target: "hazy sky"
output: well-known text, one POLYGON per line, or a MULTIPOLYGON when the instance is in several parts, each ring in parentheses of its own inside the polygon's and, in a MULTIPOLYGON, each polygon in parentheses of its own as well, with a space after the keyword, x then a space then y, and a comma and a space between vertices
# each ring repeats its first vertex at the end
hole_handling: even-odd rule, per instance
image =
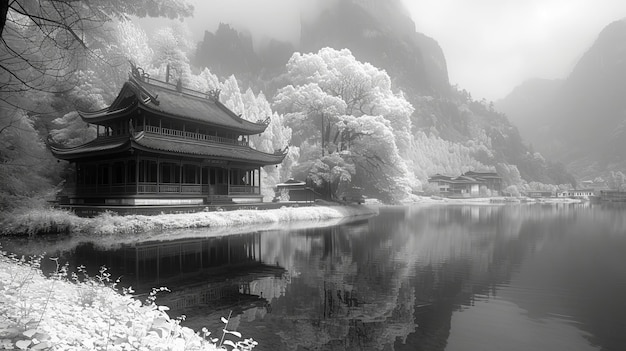
MULTIPOLYGON (((450 82, 471 92, 474 99, 496 100, 505 96, 517 85, 529 78, 563 78, 570 72, 574 64, 593 42, 601 30, 611 22, 626 17, 626 0, 403 0, 413 17, 417 30, 437 40, 441 47, 447 60, 450 82)), ((185 20, 196 42, 202 39, 204 30, 215 31, 219 22, 232 23, 237 29, 248 28, 258 42, 272 36, 284 40, 297 41, 299 35, 300 9, 304 8, 307 16, 319 11, 320 6, 334 0, 191 0, 195 7, 194 18, 185 20)))
POLYGON ((626 0, 403 0, 412 14, 418 31, 434 38, 441 46, 447 59, 450 82, 470 91, 475 99, 496 100, 505 96, 517 85, 529 78, 565 78, 576 62, 591 45, 603 28, 611 22, 626 17, 626 0))

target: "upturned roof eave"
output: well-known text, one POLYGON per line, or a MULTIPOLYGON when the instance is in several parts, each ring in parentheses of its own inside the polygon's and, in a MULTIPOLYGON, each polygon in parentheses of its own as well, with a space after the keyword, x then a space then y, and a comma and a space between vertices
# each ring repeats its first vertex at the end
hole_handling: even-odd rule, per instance
POLYGON ((132 113, 137 109, 137 104, 131 104, 131 105, 115 110, 111 110, 110 107, 102 110, 90 112, 85 111, 77 110, 77 112, 83 121, 87 123, 96 124, 103 122, 114 120, 123 117, 134 114, 132 113))
POLYGON ((105 155, 122 152, 130 149, 130 139, 126 138, 119 138, 103 141, 97 138, 89 142, 78 146, 70 147, 66 147, 55 145, 48 143, 47 145, 52 154, 57 158, 68 161, 89 157, 105 155), (87 148, 93 148, 96 150, 90 150, 87 148))
POLYGON ((93 143, 89 143, 76 147, 65 148, 52 145, 48 145, 49 149, 56 158, 67 161, 71 161, 90 157, 106 155, 127 151, 134 149, 146 152, 171 155, 176 156, 183 156, 192 158, 209 159, 228 161, 243 162, 260 166, 281 164, 287 154, 272 154, 266 153, 250 148, 246 151, 263 157, 263 160, 251 158, 244 158, 221 156, 210 155, 198 153, 191 153, 172 150, 164 150, 143 145, 135 140, 129 140, 126 142, 107 146, 105 143, 102 147, 95 150, 84 150, 88 147, 93 146, 93 143))
POLYGON ((219 108, 225 112, 232 118, 236 121, 243 124, 247 125, 247 129, 251 129, 260 130, 260 132, 254 134, 259 134, 265 131, 268 125, 264 123, 258 123, 254 122, 244 119, 237 115, 220 101, 216 99, 215 103, 219 108))
POLYGON ((193 158, 207 159, 228 161, 243 162, 260 166, 281 164, 286 156, 286 153, 278 154, 271 154, 267 153, 247 147, 246 151, 266 158, 263 160, 252 158, 246 158, 222 156, 212 155, 204 153, 192 153, 173 150, 169 150, 151 147, 141 143, 141 140, 134 139, 131 143, 133 149, 135 149, 146 152, 164 154, 176 156, 183 156, 193 158))

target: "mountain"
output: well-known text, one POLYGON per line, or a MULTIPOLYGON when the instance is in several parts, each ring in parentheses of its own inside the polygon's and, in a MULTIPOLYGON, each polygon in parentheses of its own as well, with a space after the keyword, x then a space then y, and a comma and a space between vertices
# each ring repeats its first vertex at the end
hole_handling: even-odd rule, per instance
POLYGON ((607 171, 624 169, 626 165, 626 155, 623 151, 626 146, 626 73, 626 19, 611 23, 603 29, 593 44, 583 55, 567 78, 562 81, 542 81, 528 82, 517 88, 503 100, 497 102, 496 106, 510 117, 513 122, 519 126, 523 136, 531 140, 535 149, 548 157, 562 161, 579 177, 590 177, 601 175, 607 171))
POLYGON ((301 38, 301 50, 307 52, 315 52, 324 47, 331 47, 337 49, 349 48, 358 60, 370 63, 377 67, 385 69, 389 75, 395 79, 398 86, 406 88, 406 94, 447 95, 450 91, 446 62, 443 52, 435 40, 415 31, 415 24, 400 1, 361 1, 340 1, 333 7, 326 10, 314 21, 302 23, 301 38))
POLYGON ((396 85, 404 87, 406 94, 449 95, 450 89, 445 58, 441 49, 435 40, 415 31, 415 25, 400 0, 383 1, 363 0, 338 1, 314 19, 302 19, 299 45, 295 47, 290 43, 273 40, 255 50, 251 36, 247 33, 239 32, 228 24, 221 23, 215 33, 205 31, 204 38, 198 45, 192 63, 198 67, 209 67, 212 72, 225 77, 236 73, 238 80, 261 76, 267 79, 278 74, 295 51, 306 52, 315 52, 324 47, 332 47, 336 49, 349 48, 358 60, 370 63, 377 67, 385 69, 396 81, 396 85))
POLYGON ((545 154, 549 154, 550 144, 550 138, 548 137, 552 131, 552 127, 548 120, 545 118, 548 114, 546 110, 550 104, 556 97, 559 90, 563 84, 563 80, 552 80, 536 78, 525 82, 518 86, 508 95, 495 103, 497 109, 506 113, 511 122, 517 127, 521 135, 533 148, 540 149, 545 154))
POLYGON ((228 24, 220 23, 215 33, 205 31, 203 40, 197 46, 196 52, 192 59, 192 64, 198 67, 209 67, 214 74, 225 77, 235 74, 237 78, 245 80, 251 83, 261 77, 265 79, 279 74, 284 68, 286 63, 296 49, 291 43, 272 40, 258 50, 254 49, 252 37, 247 33, 239 32, 228 24))
POLYGON ((474 150, 482 150, 473 156, 478 162, 493 168, 499 163, 516 165, 522 177, 528 181, 538 181, 546 183, 568 183, 572 179, 561 167, 537 157, 526 147, 517 130, 503 114, 497 112, 485 102, 473 101, 469 92, 452 87, 449 82, 445 55, 436 40, 416 31, 416 26, 401 0, 344 0, 333 2, 315 18, 303 17, 301 21, 300 42, 294 45, 275 41, 268 45, 255 48, 249 35, 238 31, 226 24, 221 25, 215 33, 206 32, 203 41, 199 43, 193 62, 198 67, 208 66, 211 71, 223 77, 235 74, 242 84, 262 89, 269 97, 281 86, 280 75, 293 52, 315 52, 324 47, 339 49, 348 48, 357 60, 371 64, 386 71, 391 78, 394 90, 401 90, 408 101, 416 108, 411 119, 415 136, 422 132, 474 150))

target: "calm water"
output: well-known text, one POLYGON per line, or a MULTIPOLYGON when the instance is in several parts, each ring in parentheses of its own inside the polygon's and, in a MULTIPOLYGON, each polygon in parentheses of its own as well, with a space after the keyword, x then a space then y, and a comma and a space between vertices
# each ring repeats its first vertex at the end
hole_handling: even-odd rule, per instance
POLYGON ((198 237, 203 232, 195 232, 195 238, 121 244, 91 243, 65 239, 26 240, 2 244, 14 251, 36 253, 46 248, 73 267, 81 263, 94 272, 102 265, 108 266, 113 276, 121 276, 122 285, 131 285, 140 293, 157 286, 168 286, 173 292, 160 297, 160 302, 173 308, 172 314, 185 313, 187 325, 197 328, 204 326, 216 332, 222 327, 218 317, 232 313, 231 326, 259 342, 259 350, 549 350, 626 350, 626 209, 587 205, 555 205, 424 207, 400 207, 382 208, 379 216, 338 226, 247 233, 227 236, 198 237))

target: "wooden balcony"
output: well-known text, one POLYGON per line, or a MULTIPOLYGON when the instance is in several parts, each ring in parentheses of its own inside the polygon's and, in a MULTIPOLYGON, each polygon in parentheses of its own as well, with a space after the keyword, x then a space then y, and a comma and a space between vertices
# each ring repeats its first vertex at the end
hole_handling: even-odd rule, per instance
POLYGON ((190 140, 202 141, 225 144, 243 146, 248 146, 248 141, 243 140, 239 140, 198 133, 174 129, 158 127, 159 126, 146 126, 144 127, 140 127, 138 131, 144 131, 147 133, 151 133, 160 135, 180 138, 190 140))

